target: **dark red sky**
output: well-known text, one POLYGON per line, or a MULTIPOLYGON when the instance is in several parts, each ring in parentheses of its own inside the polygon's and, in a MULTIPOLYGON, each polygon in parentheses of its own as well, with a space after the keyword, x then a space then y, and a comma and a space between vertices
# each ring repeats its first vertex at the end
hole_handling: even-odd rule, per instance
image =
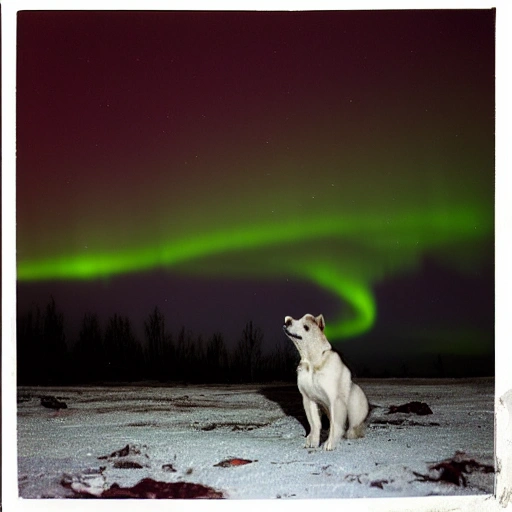
MULTIPOLYGON (((494 10, 452 11, 370 11, 269 13, 139 12, 20 12, 18 19, 17 145, 17 212, 18 302, 21 310, 36 302, 43 307, 52 292, 68 318, 70 339, 85 310, 129 315, 138 326, 156 304, 166 313, 168 325, 206 332, 225 330, 234 338, 249 318, 262 325, 269 340, 278 335, 283 316, 323 312, 341 338, 385 333, 413 332, 433 345, 477 331, 470 350, 476 350, 478 336, 492 331, 492 294, 494 175, 494 10)), ((465 352, 459 340, 448 351, 465 352)))

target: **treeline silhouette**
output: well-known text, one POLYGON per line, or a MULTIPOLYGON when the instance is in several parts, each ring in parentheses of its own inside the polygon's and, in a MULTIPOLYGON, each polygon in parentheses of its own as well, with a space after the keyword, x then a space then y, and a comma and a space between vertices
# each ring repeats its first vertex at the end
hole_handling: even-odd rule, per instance
POLYGON ((175 334, 167 330, 164 316, 156 306, 144 322, 144 344, 135 335, 129 318, 114 313, 102 327, 96 313, 86 313, 83 318, 77 339, 71 344, 66 339, 64 329, 64 314, 58 310, 55 300, 52 296, 43 311, 38 307, 22 314, 18 311, 17 326, 17 377, 19 385, 56 385, 118 383, 145 381, 205 383, 232 383, 294 380, 298 356, 292 344, 280 343, 271 354, 263 354, 262 348, 264 337, 262 330, 250 321, 245 326, 238 340, 232 348, 227 347, 222 333, 216 332, 206 339, 199 335, 194 335, 183 327, 175 334))

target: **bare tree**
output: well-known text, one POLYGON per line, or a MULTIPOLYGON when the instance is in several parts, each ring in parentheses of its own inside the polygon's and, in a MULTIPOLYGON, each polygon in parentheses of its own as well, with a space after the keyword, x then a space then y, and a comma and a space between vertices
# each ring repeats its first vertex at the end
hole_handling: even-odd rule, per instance
POLYGON ((103 378, 104 360, 105 356, 102 336, 100 324, 96 314, 85 313, 80 330, 78 340, 73 350, 74 367, 78 378, 83 381, 95 381, 103 378))
POLYGON ((227 380, 228 360, 228 355, 222 334, 216 331, 208 340, 206 348, 206 373, 208 380, 215 381, 223 381, 227 380))
POLYGON ((133 381, 140 377, 142 366, 143 354, 140 346, 134 336, 129 319, 115 314, 108 321, 104 336, 107 371, 109 380, 128 380, 133 381))
POLYGON ((68 358, 67 349, 64 332, 64 323, 63 314, 57 310, 55 300, 52 295, 46 308, 43 323, 43 345, 44 349, 40 363, 44 368, 45 378, 46 382, 62 383, 68 375, 68 358))
POLYGON ((199 360, 202 353, 202 339, 194 340, 192 333, 185 330, 185 327, 182 327, 178 335, 175 350, 175 367, 174 365, 175 378, 187 380, 197 380, 200 376, 199 360))
POLYGON ((37 307, 35 313, 32 310, 22 315, 18 315, 17 322, 17 376, 19 384, 39 384, 41 381, 42 372, 45 368, 40 365, 44 356, 43 343, 43 320, 40 308, 37 307))
POLYGON ((275 379, 288 381, 289 380, 294 380, 296 373, 296 368, 298 361, 298 355, 293 343, 289 342, 289 340, 283 340, 281 336, 276 343, 273 352, 268 357, 268 369, 269 375, 275 379))
POLYGON ((242 380, 248 379, 252 382, 254 381, 261 361, 262 353, 263 331, 258 327, 254 327, 252 321, 249 321, 243 330, 242 335, 237 345, 235 352, 235 357, 242 380))
POLYGON ((144 322, 144 330, 147 343, 147 360, 149 373, 160 379, 165 378, 167 373, 166 369, 169 363, 166 359, 166 346, 165 321, 164 317, 160 312, 157 306, 151 314, 150 313, 148 320, 144 322))

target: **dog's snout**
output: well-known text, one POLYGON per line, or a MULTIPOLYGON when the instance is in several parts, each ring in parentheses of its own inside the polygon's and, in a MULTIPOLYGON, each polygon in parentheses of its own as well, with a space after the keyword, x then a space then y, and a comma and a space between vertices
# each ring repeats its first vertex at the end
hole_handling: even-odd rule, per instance
POLYGON ((301 336, 288 330, 288 329, 292 327, 294 320, 292 317, 288 316, 285 317, 285 322, 283 326, 283 329, 287 336, 298 340, 302 340, 301 336))

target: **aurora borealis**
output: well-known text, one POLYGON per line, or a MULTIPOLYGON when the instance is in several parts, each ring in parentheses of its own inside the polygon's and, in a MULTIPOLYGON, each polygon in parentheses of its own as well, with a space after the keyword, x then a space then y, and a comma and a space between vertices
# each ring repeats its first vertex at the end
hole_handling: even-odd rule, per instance
MULTIPOLYGON (((478 335, 493 336, 494 146, 494 10, 430 11, 248 12, 20 12, 18 19, 17 143, 17 259, 19 307, 25 307, 42 294, 54 294, 64 309, 78 306, 116 311, 116 289, 144 317, 155 304, 168 314, 189 319, 198 313, 179 310, 190 306, 178 299, 187 287, 198 291, 200 304, 221 303, 227 307, 222 320, 230 325, 237 318, 270 318, 264 332, 272 340, 271 327, 287 314, 326 313, 328 336, 335 343, 358 339, 364 351, 364 336, 419 333, 434 352, 488 354, 492 349, 487 341, 479 346, 478 335), (271 298, 257 310, 249 298, 253 289, 267 298, 278 289, 280 307, 289 303, 300 310, 277 310, 271 298), (433 287, 430 269, 441 269, 444 286, 433 287), (169 310, 165 293, 175 296, 169 310), (156 280, 166 291, 151 290, 156 280), (121 283, 137 280, 134 290, 121 283)), ((212 320, 211 330, 223 327, 212 320)))

